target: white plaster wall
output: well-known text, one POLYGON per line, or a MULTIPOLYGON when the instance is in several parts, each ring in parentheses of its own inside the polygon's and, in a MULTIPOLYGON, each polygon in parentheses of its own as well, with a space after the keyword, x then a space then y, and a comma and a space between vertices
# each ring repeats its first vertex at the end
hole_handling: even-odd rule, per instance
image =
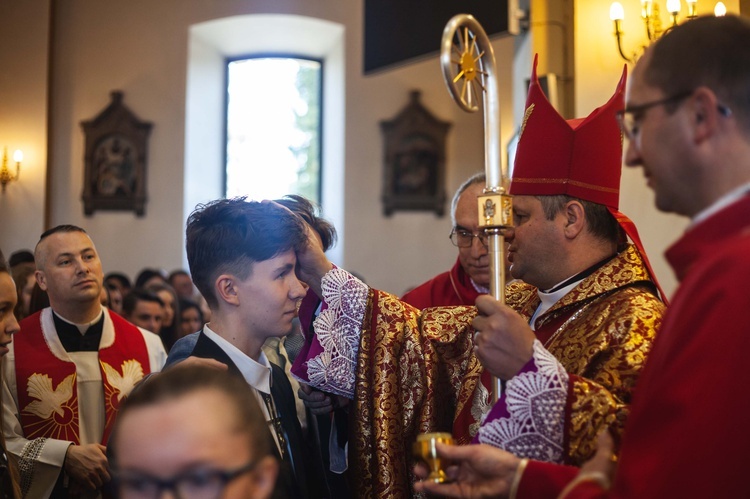
POLYGON ((49 20, 48 0, 3 0, 0 4, 0 17, 3 21, 0 31, 0 155, 4 147, 8 147, 9 167, 15 174, 15 165, 12 161, 13 152, 17 149, 23 150, 24 156, 19 182, 9 183, 4 194, 0 192, 0 247, 7 258, 12 252, 22 248, 33 249, 43 228, 43 205, 46 169, 47 97, 47 28, 49 20), (34 19, 34 23, 26 23, 26 19, 34 19))
MULTIPOLYGON (((378 121, 391 118, 407 103, 410 90, 421 89, 423 102, 438 118, 454 123, 449 136, 446 191, 449 197, 464 178, 483 167, 482 115, 467 115, 453 103, 444 87, 437 57, 366 77, 362 75, 362 1, 238 0, 207 1, 193 0, 130 0, 126 2, 91 0, 68 0, 56 3, 58 11, 53 55, 55 63, 53 90, 51 224, 74 223, 86 227, 98 245, 106 270, 122 270, 132 275, 149 264, 171 269, 183 264, 182 234, 184 229, 185 189, 194 189, 194 179, 185 179, 185 129, 187 89, 188 28, 194 24, 235 15, 262 13, 296 14, 329 20, 345 25, 345 109, 344 118, 345 152, 342 157, 346 173, 343 182, 345 249, 341 264, 362 274, 372 285, 397 293, 451 267, 457 251, 448 243, 449 217, 439 218, 430 213, 398 212, 390 218, 383 218, 380 199, 382 184, 382 143, 378 121), (148 154, 148 200, 146 216, 138 219, 133 213, 99 211, 92 217, 84 218, 81 201, 83 174, 83 135, 79 123, 98 114, 108 104, 110 91, 123 90, 126 103, 140 118, 154 123, 148 154)), ((503 143, 513 133, 510 78, 514 42, 509 37, 493 42, 499 65, 503 143)), ((42 192, 34 192, 28 205, 13 201, 13 209, 34 215, 38 221, 23 227, 0 228, 3 244, 14 246, 25 244, 24 232, 32 232, 31 242, 38 238, 43 201, 42 192)), ((15 9, 10 17, 44 34, 46 27, 44 16, 15 9)), ((40 65, 45 56, 43 47, 26 55, 12 44, 13 57, 23 61, 28 57, 40 65)), ((33 84, 44 88, 42 75, 33 78, 33 84)), ((41 132, 45 124, 39 119, 34 123, 41 132)), ((7 127, 7 120, 0 114, 0 126, 7 127)), ((9 86, 15 93, 23 83, 9 86)), ((11 5, 29 3, 11 0, 11 5)), ((209 192, 217 186, 209 183, 209 192)))

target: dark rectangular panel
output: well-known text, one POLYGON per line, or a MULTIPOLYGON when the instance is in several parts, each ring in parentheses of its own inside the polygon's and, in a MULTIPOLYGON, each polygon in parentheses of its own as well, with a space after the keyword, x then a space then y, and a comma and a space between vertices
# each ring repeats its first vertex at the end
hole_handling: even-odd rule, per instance
POLYGON ((452 16, 462 13, 471 14, 479 21, 489 36, 506 33, 508 29, 508 0, 365 0, 364 53, 364 70, 365 74, 418 57, 439 52, 443 29, 452 16))

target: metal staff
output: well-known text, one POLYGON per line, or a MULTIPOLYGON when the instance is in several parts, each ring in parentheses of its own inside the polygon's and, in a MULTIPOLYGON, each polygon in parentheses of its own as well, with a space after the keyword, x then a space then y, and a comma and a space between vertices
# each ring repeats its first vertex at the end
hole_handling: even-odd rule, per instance
MULTIPOLYGON (((475 112, 479 109, 480 94, 484 112, 484 132, 486 185, 482 195, 478 196, 479 228, 487 235, 490 264, 490 293, 497 300, 505 302, 504 247, 503 229, 512 226, 512 206, 511 197, 505 193, 504 182, 508 173, 503 170, 500 158, 500 118, 495 60, 491 44, 483 28, 473 16, 466 14, 458 14, 449 21, 444 29, 441 50, 441 64, 445 81, 453 98, 464 111, 475 112)), ((492 404, 496 402, 501 391, 500 381, 493 377, 491 391, 492 404)))

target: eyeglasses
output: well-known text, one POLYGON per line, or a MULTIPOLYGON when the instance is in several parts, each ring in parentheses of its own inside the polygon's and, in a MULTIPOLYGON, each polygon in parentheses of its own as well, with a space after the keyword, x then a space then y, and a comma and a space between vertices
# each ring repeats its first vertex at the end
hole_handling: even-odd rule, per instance
POLYGON ((242 467, 230 471, 212 469, 189 471, 169 479, 160 479, 152 476, 130 472, 115 473, 115 479, 122 499, 159 499, 164 491, 169 491, 178 499, 217 499, 221 497, 227 485, 242 475, 252 471, 258 463, 254 461, 242 467))
POLYGON ((483 232, 476 234, 464 229, 454 227, 449 236, 452 243, 456 246, 462 248, 471 247, 473 243, 473 239, 476 238, 487 248, 487 235, 483 232))
MULTIPOLYGON (((640 131, 639 126, 644 114, 647 110, 657 106, 664 105, 676 104, 684 100, 693 94, 694 90, 683 92, 661 99, 634 106, 631 106, 617 112, 616 115, 622 133, 632 142, 638 140, 640 131)), ((722 104, 718 104, 717 108, 722 115, 726 117, 731 116, 732 113, 730 108, 722 104)))

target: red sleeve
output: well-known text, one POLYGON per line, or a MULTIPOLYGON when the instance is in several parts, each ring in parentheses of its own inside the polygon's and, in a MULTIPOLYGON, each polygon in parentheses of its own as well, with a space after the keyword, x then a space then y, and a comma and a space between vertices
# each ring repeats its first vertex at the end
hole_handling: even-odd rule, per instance
POLYGON ((623 437, 618 469, 612 491, 613 496, 643 499, 670 497, 750 497, 750 482, 747 476, 747 454, 750 447, 750 398, 746 395, 750 380, 750 371, 747 367, 750 348, 750 294, 747 289, 750 278, 750 237, 743 237, 744 242, 736 241, 694 263, 673 300, 634 394, 633 404, 623 437))
POLYGON ((557 497, 567 484, 575 478, 579 471, 577 467, 559 465, 545 462, 533 461, 529 460, 523 472, 517 491, 516 498, 521 499, 528 498, 557 497))

